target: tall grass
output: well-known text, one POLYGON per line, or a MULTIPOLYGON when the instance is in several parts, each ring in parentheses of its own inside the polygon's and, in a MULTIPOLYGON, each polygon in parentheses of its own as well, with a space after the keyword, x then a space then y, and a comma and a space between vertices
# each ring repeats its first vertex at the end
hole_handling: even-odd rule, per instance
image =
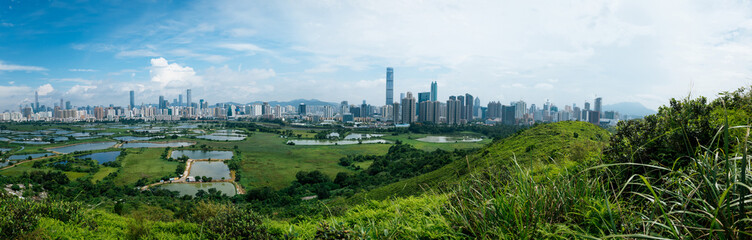
MULTIPOLYGON (((484 239, 563 239, 580 238, 591 239, 614 238, 655 239, 752 239, 752 193, 752 181, 748 153, 750 126, 731 127, 746 131, 745 139, 736 139, 735 155, 730 153, 727 146, 711 149, 704 147, 693 156, 689 157, 688 165, 670 169, 657 165, 639 164, 643 167, 659 170, 665 173, 653 178, 637 174, 624 182, 614 184, 610 173, 636 164, 632 163, 602 164, 590 164, 591 168, 575 173, 566 172, 542 179, 516 163, 512 167, 490 170, 473 174, 467 181, 450 191, 445 213, 446 218, 466 237, 484 239)), ((718 135, 729 143, 728 127, 723 127, 718 135)))

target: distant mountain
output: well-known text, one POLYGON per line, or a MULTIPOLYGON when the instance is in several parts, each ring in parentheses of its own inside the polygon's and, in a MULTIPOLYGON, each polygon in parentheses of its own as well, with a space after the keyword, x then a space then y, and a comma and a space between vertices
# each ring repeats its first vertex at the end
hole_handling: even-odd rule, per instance
POLYGON ((645 116, 657 113, 656 111, 648 108, 637 102, 620 102, 622 103, 617 103, 609 105, 604 105, 603 107, 604 111, 618 111, 621 115, 640 116, 645 116))
MULTIPOLYGON (((288 105, 296 106, 300 104, 300 103, 304 103, 307 105, 326 105, 337 106, 338 104, 339 103, 326 102, 316 99, 296 99, 294 100, 282 102, 278 101, 268 101, 271 106, 279 105, 283 106, 288 105)), ((248 104, 261 104, 264 102, 260 101, 255 101, 248 104)))

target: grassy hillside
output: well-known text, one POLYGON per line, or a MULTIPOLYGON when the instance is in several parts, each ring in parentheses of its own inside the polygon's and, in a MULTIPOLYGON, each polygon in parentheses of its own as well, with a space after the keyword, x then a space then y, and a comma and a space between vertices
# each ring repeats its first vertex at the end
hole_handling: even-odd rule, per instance
POLYGON ((529 167, 535 171, 551 175, 556 174, 562 169, 589 158, 594 155, 600 154, 602 147, 606 145, 610 134, 605 130, 592 124, 583 122, 557 122, 559 123, 544 124, 534 127, 519 134, 493 143, 480 151, 475 155, 469 156, 463 161, 455 161, 435 171, 410 179, 394 183, 353 197, 353 199, 385 199, 392 196, 402 196, 418 194, 427 189, 441 188, 457 183, 465 178, 468 174, 480 169, 487 169, 495 167, 507 167, 513 165, 515 158, 518 164, 529 167))

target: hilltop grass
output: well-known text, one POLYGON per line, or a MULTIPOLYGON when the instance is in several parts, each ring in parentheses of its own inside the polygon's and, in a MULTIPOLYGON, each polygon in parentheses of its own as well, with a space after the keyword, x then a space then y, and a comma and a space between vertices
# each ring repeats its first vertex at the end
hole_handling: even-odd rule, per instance
POLYGON ((602 147, 606 145, 609 134, 606 130, 591 124, 583 122, 560 122, 551 124, 544 124, 522 132, 518 135, 512 136, 493 143, 475 155, 467 156, 465 160, 455 161, 435 171, 375 189, 365 193, 355 195, 349 200, 366 199, 385 199, 391 196, 404 196, 417 194, 431 188, 441 188, 458 183, 469 173, 479 170, 512 165, 512 159, 516 159, 519 164, 530 168, 543 175, 554 175, 568 167, 575 166, 578 162, 586 160, 592 156, 600 154, 602 147))
POLYGON ((100 167, 99 171, 96 173, 92 175, 91 181, 94 183, 100 181, 112 173, 117 172, 118 168, 108 167, 100 167))
POLYGON ((141 148, 137 149, 127 149, 127 155, 122 159, 120 171, 117 178, 115 179, 115 183, 121 186, 135 183, 142 178, 147 178, 151 182, 156 182, 163 177, 174 173, 178 164, 183 164, 185 163, 172 162, 161 159, 161 155, 164 151, 164 148, 141 148))

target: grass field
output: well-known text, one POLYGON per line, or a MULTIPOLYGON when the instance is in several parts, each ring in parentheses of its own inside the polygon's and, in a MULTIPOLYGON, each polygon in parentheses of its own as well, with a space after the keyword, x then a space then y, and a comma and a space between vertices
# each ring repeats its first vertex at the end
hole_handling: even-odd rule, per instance
POLYGON ((157 182, 160 178, 175 172, 178 162, 170 162, 165 160, 161 160, 160 156, 164 150, 163 148, 142 148, 140 149, 128 149, 127 154, 123 159, 121 165, 121 171, 115 181, 119 185, 123 185, 135 183, 142 178, 148 178, 152 182, 157 182))
POLYGON ((94 184, 95 183, 103 179, 110 174, 117 171, 118 168, 108 167, 100 167, 99 171, 92 176, 91 180, 94 184))
POLYGON ((381 138, 388 140, 393 141, 399 140, 403 142, 411 145, 419 149, 426 151, 435 151, 436 149, 440 149, 450 151, 457 149, 480 148, 491 142, 491 139, 485 138, 479 142, 468 142, 446 143, 433 143, 420 141, 416 140, 427 136, 463 136, 480 137, 480 135, 476 133, 458 133, 454 134, 402 134, 394 136, 388 134, 381 138))
POLYGON ((295 174, 299 171, 308 171, 319 170, 333 177, 339 172, 352 171, 337 164, 340 158, 348 155, 365 154, 385 154, 390 146, 389 144, 374 144, 327 146, 291 146, 285 144, 286 140, 275 134, 257 132, 245 140, 237 142, 221 142, 201 141, 197 144, 204 144, 215 147, 233 148, 236 144, 243 157, 243 163, 240 170, 241 176, 241 184, 246 188, 250 188, 262 186, 270 186, 278 189, 288 186, 295 178, 295 174))

